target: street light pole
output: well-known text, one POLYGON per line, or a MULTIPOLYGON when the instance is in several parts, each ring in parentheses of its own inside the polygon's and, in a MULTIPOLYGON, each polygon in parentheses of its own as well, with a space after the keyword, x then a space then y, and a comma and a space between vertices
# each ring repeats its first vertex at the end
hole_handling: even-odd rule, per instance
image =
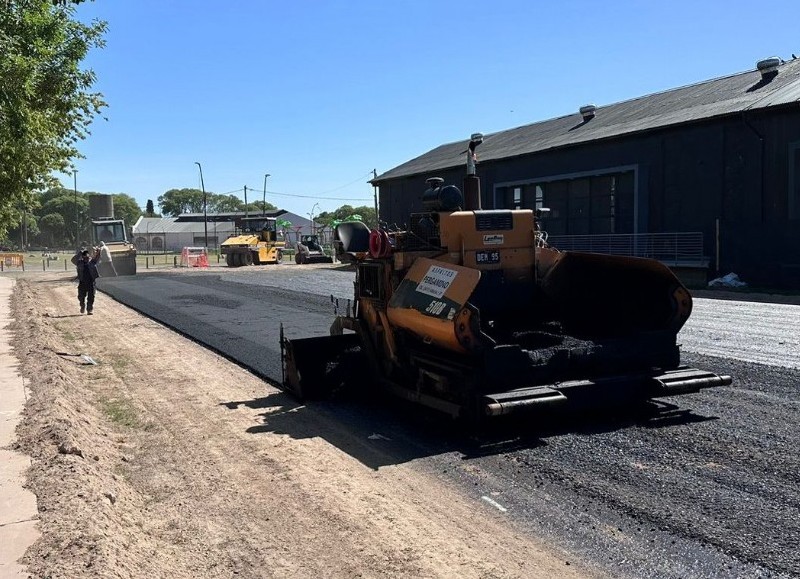
POLYGON ((262 207, 263 215, 266 215, 266 194, 267 178, 272 175, 268 174, 265 174, 264 179, 264 187, 263 196, 262 207))
POLYGON ((203 194, 203 202, 204 224, 204 246, 207 253, 208 247, 208 240, 207 217, 207 200, 206 193, 204 187, 202 168, 200 162, 194 162, 199 168, 201 183, 201 187, 203 194))
POLYGON ((308 215, 310 215, 311 223, 310 225, 311 229, 311 235, 315 234, 315 225, 314 218, 315 212, 314 214, 315 209, 319 207, 319 203, 315 203, 312 207, 311 213, 308 215))
POLYGON ((73 169, 74 198, 75 209, 76 217, 76 237, 75 241, 76 247, 76 251, 80 249, 79 240, 79 215, 77 197, 77 169, 73 169))

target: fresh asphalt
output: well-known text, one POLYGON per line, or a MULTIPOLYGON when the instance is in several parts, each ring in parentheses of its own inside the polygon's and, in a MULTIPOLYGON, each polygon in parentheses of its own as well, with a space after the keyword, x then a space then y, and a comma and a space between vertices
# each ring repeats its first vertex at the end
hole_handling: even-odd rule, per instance
MULTIPOLYGON (((564 548, 568 552, 617 577, 800 577, 800 459, 794 447, 800 433, 800 335, 800 306, 782 306, 697 299, 693 316, 681 336, 685 363, 734 376, 734 385, 665 400, 643 407, 580 417, 553 417, 505 423, 475 440, 457 434, 452 424, 437 415, 400 405, 346 400, 311 403, 300 410, 319 413, 348 426, 334 435, 328 432, 329 442, 373 468, 409 461, 439 477, 456 483, 475 499, 475 509, 496 510, 512 522, 564 548)), ((343 312, 352 293, 353 273, 342 268, 274 267, 155 274, 99 280, 99 290, 221 353, 275 384, 281 381, 279 329, 282 323, 289 338, 326 335, 337 304, 343 312)), ((315 435, 293 429, 290 412, 263 427, 298 437, 315 435)))

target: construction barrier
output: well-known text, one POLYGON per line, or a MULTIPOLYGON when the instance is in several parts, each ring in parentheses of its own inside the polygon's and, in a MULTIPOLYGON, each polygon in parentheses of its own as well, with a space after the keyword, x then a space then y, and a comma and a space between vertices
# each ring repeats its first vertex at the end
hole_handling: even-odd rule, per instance
POLYGON ((208 261, 207 252, 205 248, 201 247, 183 247, 181 254, 181 260, 180 267, 197 267, 206 268, 209 266, 208 261))
POLYGON ((24 255, 20 253, 0 253, 0 272, 7 267, 22 267, 24 271, 24 255))

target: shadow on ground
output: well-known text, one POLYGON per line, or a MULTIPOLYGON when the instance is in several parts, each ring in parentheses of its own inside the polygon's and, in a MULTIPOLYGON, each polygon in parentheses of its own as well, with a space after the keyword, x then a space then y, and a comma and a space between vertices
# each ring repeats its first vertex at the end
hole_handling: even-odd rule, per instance
POLYGON ((470 428, 442 414, 407 403, 385 398, 324 400, 302 404, 286 392, 278 392, 261 398, 224 402, 220 405, 233 410, 242 406, 261 411, 258 415, 262 422, 247 429, 250 434, 272 433, 286 435, 296 439, 319 437, 373 469, 435 455, 456 452, 465 460, 546 446, 549 438, 573 434, 590 435, 615 431, 636 426, 655 429, 667 428, 718 419, 697 414, 690 409, 661 401, 651 401, 633 406, 603 410, 533 414, 499 419, 476 428, 470 428))

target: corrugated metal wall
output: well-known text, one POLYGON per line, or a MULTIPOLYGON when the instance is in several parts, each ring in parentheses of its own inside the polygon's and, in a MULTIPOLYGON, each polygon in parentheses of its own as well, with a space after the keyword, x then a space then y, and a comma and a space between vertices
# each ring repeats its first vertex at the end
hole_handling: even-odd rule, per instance
MULTIPOLYGON (((705 251, 711 259, 711 275, 733 271, 753 285, 800 288, 800 219, 789 219, 790 196, 800 189, 800 178, 793 166, 800 141, 800 106, 750 113, 595 143, 514 158, 477 164, 482 183, 483 208, 507 205, 506 191, 496 195, 496 189, 516 183, 579 179, 600 175, 617 174, 630 181, 620 188, 615 200, 615 233, 703 232, 705 251), (720 264, 716 263, 716 222, 720 223, 720 264)), ((380 184, 380 219, 400 225, 407 223, 409 213, 421 210, 420 197, 426 188, 425 179, 434 176, 443 177, 447 184, 461 184, 466 169, 460 167, 435 174, 393 179, 380 184)), ((530 204, 531 195, 525 195, 525 204, 530 204)))

